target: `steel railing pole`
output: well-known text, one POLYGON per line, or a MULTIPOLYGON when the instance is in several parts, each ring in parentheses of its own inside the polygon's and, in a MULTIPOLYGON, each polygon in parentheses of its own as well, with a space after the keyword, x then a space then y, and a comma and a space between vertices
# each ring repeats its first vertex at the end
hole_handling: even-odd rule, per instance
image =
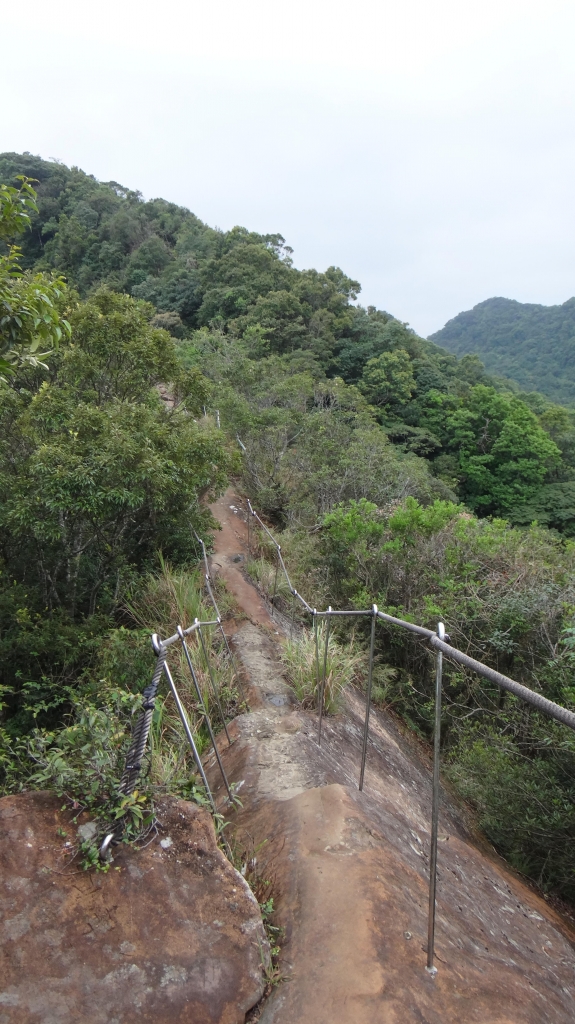
MULTIPOLYGON (((430 848, 429 904, 428 921, 427 969, 429 973, 435 974, 438 970, 434 965, 434 951, 436 900, 438 832, 440 789, 440 753, 441 731, 442 677, 442 652, 438 650, 436 656, 435 708, 432 795, 432 814, 430 848)), ((440 640, 444 641, 445 633, 444 623, 440 622, 437 628, 437 634, 440 640)))
POLYGON ((201 625, 198 625, 198 633, 203 653, 204 658, 208 672, 213 694, 216 701, 220 717, 229 745, 231 745, 231 741, 228 733, 227 726, 220 699, 219 693, 213 673, 212 667, 209 658, 202 632, 201 625))
POLYGON ((247 521, 247 545, 248 559, 251 558, 250 537, 250 510, 248 502, 247 521))
POLYGON ((247 703, 247 701, 242 682, 240 673, 237 667, 235 659, 231 649, 220 618, 218 618, 218 625, 224 641, 224 643, 232 670, 232 672, 236 677, 241 697, 244 703, 247 703))
POLYGON ((210 580, 210 574, 205 545, 204 541, 193 531, 195 537, 202 548, 202 555, 204 563, 204 576, 206 588, 208 595, 213 606, 217 617, 216 623, 220 630, 233 671, 236 675, 242 699, 245 703, 246 699, 240 676, 222 624, 220 613, 212 590, 210 580))
POLYGON ((367 688, 366 699, 366 709, 362 750, 361 764, 359 784, 359 791, 363 789, 367 750, 372 687, 375 634, 375 628, 378 610, 375 604, 372 607, 372 615, 370 647, 367 688))
POLYGON ((199 684, 181 626, 178 626, 178 632, 182 641, 182 646, 190 672, 201 709, 204 716, 212 745, 229 798, 233 803, 233 797, 217 746, 210 719, 201 691, 199 684))
POLYGON ((208 783, 205 773, 184 708, 178 693, 167 662, 164 662, 163 668, 175 701, 179 716, 181 721, 189 744, 193 754, 194 760, 209 799, 214 814, 217 813, 215 802, 208 783))
POLYGON ((318 627, 317 612, 315 608, 313 610, 313 626, 315 646, 316 683, 316 698, 319 702, 320 679, 319 658, 319 650, 318 627))
POLYGON ((323 714, 327 667, 328 646, 330 633, 332 609, 330 605, 326 614, 326 631, 323 664, 323 672, 320 689, 319 698, 318 738, 318 745, 321 745, 321 738, 323 714))
POLYGON ((217 624, 221 633, 231 667, 232 672, 236 677, 242 700, 246 703, 246 698, 239 672, 237 668, 234 656, 230 648, 222 623, 220 618, 217 624))
POLYGON ((277 582, 279 566, 279 558, 280 548, 277 544, 277 552, 276 565, 274 583, 273 594, 271 604, 271 616, 274 617, 274 608, 277 586, 277 582))

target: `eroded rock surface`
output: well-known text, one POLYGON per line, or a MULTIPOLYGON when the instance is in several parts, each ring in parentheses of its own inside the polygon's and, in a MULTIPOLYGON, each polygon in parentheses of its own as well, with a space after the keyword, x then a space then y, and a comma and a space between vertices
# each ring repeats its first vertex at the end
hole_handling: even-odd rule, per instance
POLYGON ((441 815, 436 942, 438 974, 433 979, 426 971, 429 846, 429 774, 414 745, 375 712, 364 793, 357 790, 357 769, 360 757, 360 699, 352 694, 345 717, 329 720, 321 748, 317 746, 315 717, 294 709, 263 709, 233 722, 233 745, 223 753, 230 777, 241 783, 242 810, 231 815, 236 839, 247 851, 256 850, 261 877, 271 879, 276 897, 276 924, 283 926, 281 969, 287 980, 272 993, 260 1017, 261 1024, 333 1024, 544 1024, 571 1024, 574 1018, 575 955, 569 926, 487 848, 479 846, 447 793, 441 815), (273 762, 278 763, 277 777, 272 781, 273 762))
MULTIPOLYGON (((252 614, 231 640, 253 694, 252 713, 236 719, 230 730, 234 743, 222 750, 229 777, 239 785, 243 808, 230 813, 238 843, 256 852, 261 877, 271 879, 276 899, 275 923, 285 927, 280 965, 286 980, 271 993, 260 1014, 259 1024, 562 1024, 574 1021, 575 953, 571 926, 516 877, 475 832, 462 806, 445 790, 441 807, 436 940, 437 976, 426 973, 431 773, 427 751, 389 716, 372 710, 364 793, 357 791, 365 701, 359 692, 348 691, 344 713, 325 719, 321 748, 317 741, 317 716, 294 707, 282 669, 275 630, 252 614)), ((244 525, 234 512, 233 537, 238 550, 244 525)), ((238 503, 229 493, 217 514, 238 503)), ((210 769, 215 789, 224 796, 214 768, 210 769)))
POLYGON ((274 630, 275 625, 263 598, 249 582, 242 571, 248 556, 247 547, 247 529, 245 519, 245 503, 239 501, 230 487, 210 508, 222 528, 216 535, 214 553, 211 558, 211 571, 221 576, 243 613, 256 623, 274 630))
POLYGON ((434 979, 425 970, 427 914, 427 857, 424 843, 420 849, 405 826, 402 840, 397 825, 381 802, 350 788, 335 784, 309 790, 286 801, 266 802, 246 814, 244 825, 256 844, 268 839, 259 852, 264 875, 273 878, 279 896, 277 921, 285 927, 281 966, 287 980, 273 992, 260 1017, 260 1024, 294 1024, 308 1020, 318 1024, 527 1024, 567 1024, 573 1020, 573 990, 575 959, 572 947, 544 903, 500 867, 452 835, 448 840, 449 853, 442 851, 437 946, 438 973, 434 979))
POLYGON ((145 850, 118 847, 109 874, 85 873, 71 863, 67 842, 75 827, 60 809, 62 801, 47 793, 30 793, 0 799, 0 887, 0 1024, 128 1024, 147 1021, 191 1024, 243 1024, 246 1012, 257 1002, 263 991, 261 957, 266 945, 259 908, 247 884, 217 848, 212 821, 207 811, 182 800, 167 800, 158 809, 159 833, 145 850))

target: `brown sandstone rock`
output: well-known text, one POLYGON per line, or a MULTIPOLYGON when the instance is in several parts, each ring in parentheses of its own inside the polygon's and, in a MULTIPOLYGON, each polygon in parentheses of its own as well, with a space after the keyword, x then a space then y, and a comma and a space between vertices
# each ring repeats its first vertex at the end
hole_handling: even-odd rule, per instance
POLYGON ((30 793, 0 799, 0 943, 0 1024, 129 1024, 148 1021, 185 1024, 243 1024, 246 1012, 257 1002, 263 991, 261 957, 267 946, 257 903, 245 881, 217 848, 210 814, 191 803, 168 799, 158 808, 159 836, 142 852, 119 846, 108 874, 82 872, 73 861, 58 828, 73 836, 75 827, 60 809, 62 801, 47 793, 30 793))
MULTIPOLYGON (((238 845, 256 851, 261 878, 272 880, 276 912, 274 923, 284 927, 280 967, 287 980, 273 991, 259 1016, 259 1024, 532 1024, 572 1024, 575 987, 575 954, 572 929, 470 832, 459 808, 444 791, 440 822, 435 979, 426 970, 430 795, 429 771, 412 738, 401 735, 390 718, 373 710, 365 791, 356 789, 361 746, 362 699, 350 691, 344 716, 326 719, 321 748, 317 743, 317 718, 289 706, 275 707, 263 692, 263 707, 232 722, 233 746, 220 745, 229 778, 241 784, 242 809, 228 812, 238 845)), ((253 671, 252 625, 243 627, 234 640, 245 664, 253 671)), ((217 767, 210 766, 210 774, 218 794, 217 767)))
POLYGON ((424 859, 415 853, 410 857, 394 835, 395 829, 378 801, 347 787, 333 785, 309 790, 288 800, 262 804, 258 813, 247 815, 246 826, 257 841, 265 835, 269 841, 260 852, 264 872, 274 877, 279 893, 277 922, 286 928, 281 965, 287 980, 272 993, 259 1020, 261 1024, 427 1024, 572 1024, 575 953, 544 904, 515 878, 453 835, 442 853, 437 941, 437 975, 433 979, 425 969, 427 889, 424 859))
POLYGON ((317 717, 289 706, 289 690, 272 641, 282 619, 268 620, 234 563, 234 554, 246 549, 246 524, 238 513, 238 498, 229 490, 212 509, 224 528, 215 537, 214 570, 219 572, 251 621, 233 632, 232 644, 249 683, 253 711, 232 723, 233 746, 220 745, 229 778, 238 786, 243 808, 231 811, 224 804, 225 791, 211 757, 210 778, 235 831, 236 841, 256 854, 260 878, 271 880, 277 912, 274 923, 285 927, 280 964, 287 980, 274 990, 258 1016, 259 1024, 571 1024, 575 1019, 575 955, 573 928, 509 870, 477 834, 465 809, 443 790, 440 822, 436 947, 438 974, 433 978, 426 971, 431 774, 426 748, 398 727, 392 716, 372 710, 364 793, 357 792, 365 701, 356 691, 348 691, 344 715, 324 720, 322 744, 317 746, 317 717))

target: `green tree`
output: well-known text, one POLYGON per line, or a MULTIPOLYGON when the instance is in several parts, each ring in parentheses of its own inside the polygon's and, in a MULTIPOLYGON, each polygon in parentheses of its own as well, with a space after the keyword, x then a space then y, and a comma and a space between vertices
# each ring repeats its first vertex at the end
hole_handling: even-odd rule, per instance
POLYGON ((524 391, 531 392, 537 390, 557 402, 573 407, 575 403, 575 363, 573 357, 575 346, 575 298, 570 298, 561 305, 546 306, 520 302, 500 297, 494 297, 478 304, 473 309, 460 313, 429 339, 461 357, 468 353, 478 354, 489 373, 515 381, 524 391))
MULTIPOLYGON (((7 254, 0 256, 0 372, 12 373, 16 365, 26 363, 37 365, 48 356, 64 337, 70 337, 70 326, 60 313, 65 286, 63 279, 53 279, 46 275, 24 273, 20 266, 21 252, 18 246, 9 243, 7 254)), ((0 184, 0 240, 10 242, 15 236, 24 232, 30 226, 30 213, 37 211, 36 194, 29 180, 20 175, 20 188, 0 184)))
POLYGON ((428 394, 422 422, 442 440, 445 452, 456 456, 460 478, 459 493, 468 506, 482 514, 511 515, 516 507, 530 501, 542 485, 549 470, 560 458, 559 448, 539 424, 537 418, 521 400, 512 395, 498 392, 484 385, 475 385, 463 396, 433 392, 428 394))
POLYGON ((153 563, 159 549, 178 563, 198 557, 191 526, 204 533, 214 523, 201 496, 218 493, 234 463, 222 433, 195 416, 207 400, 209 383, 197 370, 185 371, 177 358, 174 339, 149 324, 154 309, 125 296, 103 291, 73 313, 74 344, 62 348, 50 362, 50 368, 23 366, 0 389, 0 642, 9 653, 0 672, 0 688, 7 687, 11 713, 28 706, 51 706, 63 680, 70 686, 88 657, 91 636, 109 627, 126 592, 153 563), (156 385, 165 383, 173 401, 163 401, 156 385))
POLYGON ((413 372, 412 362, 408 353, 405 349, 399 348, 389 352, 385 352, 367 362, 359 386, 361 391, 372 404, 386 408, 402 405, 409 401, 416 388, 416 383, 413 372))

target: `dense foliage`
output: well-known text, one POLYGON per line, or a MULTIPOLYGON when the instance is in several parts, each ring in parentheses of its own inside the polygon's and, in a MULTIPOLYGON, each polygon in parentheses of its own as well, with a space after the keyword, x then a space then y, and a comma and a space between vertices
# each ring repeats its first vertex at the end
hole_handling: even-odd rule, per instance
POLYGON ((201 495, 222 485, 230 463, 222 435, 194 417, 207 397, 207 381, 196 371, 185 371, 177 359, 173 339, 164 331, 150 326, 151 309, 133 299, 102 291, 70 313, 74 342, 51 357, 49 368, 24 366, 0 385, 0 527, 1 543, 0 612, 2 656, 2 684, 12 728, 58 706, 94 648, 94 639, 113 624, 113 615, 129 589, 154 560, 158 549, 182 562, 196 555, 190 525, 204 528, 211 520, 200 504, 201 495), (155 385, 169 381, 175 400, 172 408, 163 401, 155 385))
MULTIPOLYGON (((575 534, 575 416, 537 396, 514 395, 486 374, 475 354, 458 358, 420 337, 388 313, 354 304, 361 287, 338 269, 298 271, 292 264, 291 251, 279 234, 259 235, 238 227, 225 233, 208 227, 189 211, 160 199, 143 202, 141 195, 114 182, 102 183, 81 171, 25 154, 0 155, 0 181, 13 185, 19 173, 38 179, 37 213, 32 210, 32 229, 22 238, 22 264, 35 270, 62 274, 84 297, 103 285, 155 304, 154 325, 165 327, 180 343, 185 362, 204 369, 204 358, 211 353, 211 376, 244 393, 238 356, 241 351, 248 379, 273 375, 277 365, 284 380, 306 376, 305 410, 317 409, 317 383, 338 380, 354 386, 364 399, 363 420, 379 427, 372 436, 389 440, 386 452, 395 463, 412 454, 420 459, 416 474, 428 493, 450 493, 481 514, 504 515, 519 523, 539 522, 569 534, 575 534), (229 378, 229 361, 234 362, 236 378, 229 378)), ((285 436, 286 453, 293 462, 294 433, 285 436)))
POLYGON ((490 372, 516 381, 524 391, 539 391, 553 401, 573 408, 575 404, 575 298, 571 298, 561 305, 545 306, 496 297, 480 303, 468 311, 460 313, 431 337, 433 341, 459 356, 471 353, 478 355, 490 372))
MULTIPOLYGON (((145 769, 134 792, 126 796, 117 791, 130 743, 133 718, 141 713, 143 682, 149 682, 155 661, 149 640, 150 632, 181 624, 186 629, 196 618, 209 619, 211 607, 205 604, 196 570, 175 570, 161 559, 160 569, 140 577, 138 590, 129 602, 133 628, 118 627, 99 637, 90 668, 69 692, 64 722, 36 728, 24 735, 13 730, 0 733, 0 766, 4 791, 26 788, 51 789, 64 798, 72 819, 67 846, 71 861, 79 856, 82 867, 108 870, 97 856, 102 838, 121 820, 123 842, 146 842, 154 823, 154 801, 167 792, 208 805, 207 796, 197 781, 194 759, 173 702, 164 689, 158 694, 152 719, 145 769), (82 840, 74 825, 81 810, 88 810, 97 828, 92 838, 82 840)), ((221 711, 228 720, 240 711, 240 696, 227 653, 219 632, 206 627, 203 637, 210 661, 210 672, 200 652, 197 636, 188 638, 201 697, 199 702, 185 661, 173 647, 168 654, 170 669, 194 733, 197 748, 201 754, 210 742, 204 711, 216 722, 221 711), (218 686, 219 702, 214 701, 212 678, 218 686)), ((218 593, 218 599, 225 609, 226 593, 218 593)))
MULTIPOLYGON (((21 236, 22 288, 39 275, 63 274, 53 322, 69 320, 73 336, 44 360, 14 359, 0 386, 0 644, 5 774, 12 789, 28 783, 31 752, 47 779, 56 780, 59 762, 74 765, 93 721, 116 757, 126 738, 106 733, 105 723, 119 699, 112 681, 134 691, 150 669, 137 626, 162 625, 163 603, 146 619, 133 615, 139 601, 155 602, 150 574, 161 551, 173 561, 183 589, 196 553, 189 525, 207 529, 211 519, 200 499, 220 489, 230 471, 237 472, 257 505, 282 531, 282 546, 299 589, 316 605, 366 606, 372 603, 431 626, 442 616, 456 645, 569 706, 575 706, 574 656, 575 414, 536 393, 520 394, 488 375, 475 354, 458 357, 421 338, 388 313, 356 304, 360 286, 338 269, 298 271, 281 236, 210 229, 188 211, 162 200, 143 201, 137 193, 29 155, 0 156, 0 178, 11 191, 5 208, 18 209, 19 173, 38 179, 38 197, 24 209, 32 228, 21 236), (220 411, 221 432, 201 407, 220 411), (78 729, 61 732, 72 710, 78 729)), ((476 679, 448 666, 444 750, 453 780, 476 806, 488 835, 517 865, 546 886, 575 897, 574 743, 570 735, 476 679)), ((418 642, 391 630, 379 632, 376 696, 426 737, 431 732, 433 675, 429 654, 418 642)), ((101 772, 109 789, 117 766, 107 761, 101 772)), ((263 547, 258 574, 274 578, 263 547)), ((99 752, 91 745, 88 756, 99 766, 99 752)))
POLYGON ((37 212, 34 190, 24 176, 18 176, 19 188, 0 183, 0 242, 8 243, 7 253, 0 255, 0 373, 12 373, 14 366, 24 363, 36 366, 64 336, 69 338, 70 328, 68 323, 60 314, 59 308, 63 303, 64 281, 45 274, 22 273, 20 249, 12 240, 29 228, 31 215, 37 212), (46 353, 38 350, 45 347, 49 348, 46 353))

